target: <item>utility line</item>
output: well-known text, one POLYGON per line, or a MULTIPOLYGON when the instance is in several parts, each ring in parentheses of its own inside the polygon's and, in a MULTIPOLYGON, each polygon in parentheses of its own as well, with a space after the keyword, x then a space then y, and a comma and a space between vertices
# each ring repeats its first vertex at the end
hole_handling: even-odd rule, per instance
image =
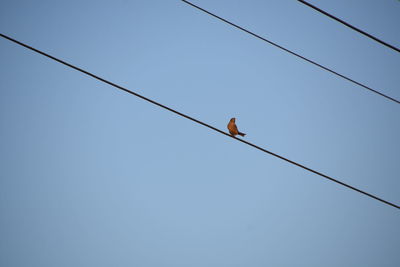
POLYGON ((314 170, 296 162, 260 147, 242 139, 233 136, 221 130, 203 122, 157 102, 116 84, 98 76, 64 61, 39 50, 5 35, 0 33, 0 36, 19 45, 24 47, 60 63, 94 78, 100 81, 108 84, 116 88, 138 97, 151 103, 174 113, 178 115, 202 125, 211 129, 217 132, 230 137, 257 149, 290 163, 327 179, 374 199, 386 204, 394 207, 400 210, 400 206, 397 205, 354 187, 347 184, 322 173, 314 170))
POLYGON ((338 18, 319 8, 307 2, 302 0, 297 0, 300 2, 306 5, 323 14, 331 18, 348 27, 378 42, 383 45, 392 49, 398 52, 400 52, 400 49, 379 39, 371 35, 360 29, 359 29, 352 25, 338 18))
POLYGON ((185 0, 180 0, 185 3, 214 17, 228 24, 249 34, 268 43, 285 51, 306 61, 321 68, 338 76, 345 79, 366 89, 372 92, 388 99, 400 105, 400 101, 394 98, 380 92, 352 79, 333 70, 318 63, 296 53, 265 38, 261 36, 227 20, 204 9, 190 2, 185 0))

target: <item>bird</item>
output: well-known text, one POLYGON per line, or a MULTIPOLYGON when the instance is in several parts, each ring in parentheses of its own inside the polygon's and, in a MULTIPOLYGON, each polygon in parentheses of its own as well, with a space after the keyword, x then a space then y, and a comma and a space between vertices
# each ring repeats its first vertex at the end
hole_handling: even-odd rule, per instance
POLYGON ((227 127, 229 131, 229 132, 232 136, 239 135, 243 137, 247 134, 239 132, 237 127, 235 123, 236 118, 231 118, 227 126, 227 127))

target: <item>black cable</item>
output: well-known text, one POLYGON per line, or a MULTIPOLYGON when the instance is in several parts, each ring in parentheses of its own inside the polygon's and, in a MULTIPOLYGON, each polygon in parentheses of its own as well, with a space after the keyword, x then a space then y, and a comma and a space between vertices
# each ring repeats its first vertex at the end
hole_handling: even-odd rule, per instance
POLYGON ((300 2, 306 5, 323 14, 335 20, 352 29, 380 43, 381 44, 386 46, 398 52, 400 52, 400 49, 379 39, 371 35, 360 29, 359 29, 352 25, 338 18, 319 8, 307 2, 302 0, 297 0, 300 2))
POLYGON ((182 113, 157 102, 116 84, 109 81, 93 74, 89 72, 64 61, 39 50, 16 40, 12 38, 0 33, 0 36, 13 42, 49 58, 85 74, 110 85, 149 102, 181 116, 211 129, 217 132, 230 137, 264 152, 274 156, 290 163, 320 176, 344 186, 379 201, 396 208, 400 210, 400 206, 392 203, 366 192, 349 185, 312 169, 288 159, 244 140, 240 139, 229 134, 212 126, 182 113))
POLYGON ((206 10, 190 2, 185 0, 180 0, 185 3, 202 11, 228 24, 241 30, 257 38, 262 40, 283 50, 308 62, 313 64, 325 70, 345 79, 366 89, 386 98, 400 105, 400 101, 396 99, 382 93, 363 84, 345 76, 316 62, 311 60, 296 53, 273 42, 254 33, 225 19, 206 10))

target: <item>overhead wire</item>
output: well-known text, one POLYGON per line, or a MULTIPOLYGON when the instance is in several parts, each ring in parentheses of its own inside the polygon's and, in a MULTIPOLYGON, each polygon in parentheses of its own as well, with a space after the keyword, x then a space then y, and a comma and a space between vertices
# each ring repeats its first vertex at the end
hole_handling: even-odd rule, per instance
POLYGON ((400 49, 380 39, 354 26, 323 10, 317 7, 306 1, 302 0, 298 0, 298 1, 327 16, 348 27, 356 31, 373 40, 381 44, 398 52, 400 52, 400 49))
POLYGON ((394 102, 400 105, 400 101, 381 92, 368 86, 354 80, 329 68, 322 65, 288 49, 259 35, 236 24, 221 17, 190 2, 186 0, 180 0, 183 2, 199 10, 220 20, 255 37, 272 45, 293 55, 306 61, 327 71, 334 74, 355 84, 374 93, 394 102))
POLYGON ((201 121, 176 110, 150 99, 130 90, 112 82, 98 76, 92 73, 46 53, 40 50, 21 42, 1 33, 0 32, 0 36, 10 41, 35 52, 51 59, 66 66, 76 70, 102 82, 140 98, 153 104, 176 114, 206 127, 226 136, 230 137, 234 139, 266 153, 299 167, 310 172, 318 175, 331 181, 355 191, 376 200, 393 207, 400 209, 400 206, 385 200, 367 192, 354 187, 322 173, 305 166, 301 164, 256 145, 244 140, 233 136, 219 129, 201 121))

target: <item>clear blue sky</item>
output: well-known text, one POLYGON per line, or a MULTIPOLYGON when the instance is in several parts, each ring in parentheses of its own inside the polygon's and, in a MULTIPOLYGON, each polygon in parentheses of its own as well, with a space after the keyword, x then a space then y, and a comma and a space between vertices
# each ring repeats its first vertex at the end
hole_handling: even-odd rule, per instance
MULTIPOLYGON (((14 267, 127 266, 257 267, 266 266, 400 266, 400 214, 398 210, 331 182, 118 90, 0 38, 0 266, 14 267)), ((394 203, 400 204, 400 106, 320 69, 233 28, 179 1, 99 1, 1 0, 0 5, 0 32, 10 36, 221 129, 225 130, 229 119, 235 116, 240 130, 247 133, 245 139, 394 203)), ((229 1, 195 0, 196 4, 354 79, 400 100, 400 54, 361 35, 293 0, 271 1, 229 1)), ((396 46, 400 46, 400 2, 395 0, 377 1, 341 1, 311 1, 321 8, 396 46)))

